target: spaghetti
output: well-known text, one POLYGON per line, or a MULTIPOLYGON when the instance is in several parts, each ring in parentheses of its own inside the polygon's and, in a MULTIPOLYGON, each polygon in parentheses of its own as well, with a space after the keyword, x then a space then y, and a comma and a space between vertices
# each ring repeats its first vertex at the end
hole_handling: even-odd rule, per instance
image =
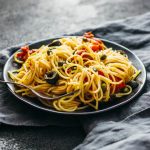
MULTIPOLYGON (((67 96, 57 100, 51 101, 41 100, 42 103, 59 111, 64 111, 69 112, 79 110, 89 106, 94 108, 97 111, 101 102, 108 102, 112 94, 118 97, 128 95, 132 92, 132 88, 131 84, 128 84, 136 78, 140 72, 140 71, 135 68, 129 60, 126 54, 121 51, 113 50, 111 48, 107 48, 101 40, 95 38, 91 32, 87 32, 81 37, 72 37, 62 38, 54 41, 48 45, 42 45, 39 49, 35 49, 29 50, 29 47, 27 46, 21 48, 21 52, 17 52, 14 56, 14 59, 17 63, 21 63, 22 65, 20 69, 8 73, 13 81, 27 85, 39 92, 47 95, 53 97, 63 94, 78 90, 75 94, 71 96, 67 96)), ((14 92, 22 94, 22 96, 34 96, 29 89, 20 87, 14 92)))

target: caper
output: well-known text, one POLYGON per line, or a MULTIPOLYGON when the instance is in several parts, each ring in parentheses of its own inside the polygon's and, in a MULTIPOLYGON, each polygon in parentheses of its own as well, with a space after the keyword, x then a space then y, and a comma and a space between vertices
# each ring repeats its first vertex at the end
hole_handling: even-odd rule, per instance
POLYGON ((129 85, 134 89, 138 87, 139 83, 136 81, 132 80, 127 83, 129 85))
POLYGON ((82 42, 88 42, 88 39, 84 37, 82 40, 84 41, 82 42))
POLYGON ((76 51, 75 50, 72 54, 74 55, 76 51))
POLYGON ((65 61, 61 61, 59 62, 58 63, 59 68, 60 67, 64 65, 66 62, 65 61))
POLYGON ((123 88, 122 92, 123 90, 123 93, 128 93, 129 92, 129 88, 128 87, 124 87, 126 88, 123 88))
POLYGON ((72 70, 76 70, 77 68, 77 66, 72 66, 71 68, 72 70))
POLYGON ((58 46, 62 45, 60 41, 58 40, 56 40, 54 41, 49 44, 48 43, 48 47, 53 46, 58 46))
POLYGON ((52 50, 48 50, 47 53, 47 55, 51 55, 53 53, 52 50))
POLYGON ((105 92, 107 88, 106 83, 102 83, 101 86, 103 92, 105 92))
POLYGON ((56 84, 57 80, 58 82, 59 77, 58 73, 54 71, 50 71, 52 72, 48 72, 44 75, 46 76, 44 77, 47 83, 52 84, 56 84))
POLYGON ((125 54, 121 54, 125 57, 127 57, 127 55, 125 54))
POLYGON ((107 57, 107 55, 103 54, 100 58, 101 60, 105 60, 107 57))
POLYGON ((93 71, 97 72, 98 71, 97 68, 96 69, 94 66, 93 71))
POLYGON ((7 76, 8 74, 8 77, 12 79, 11 73, 8 71, 7 76))
POLYGON ((126 57, 127 56, 125 52, 122 50, 118 50, 118 52, 122 55, 126 57))
POLYGON ((47 52, 47 55, 50 55, 54 52, 52 50, 56 49, 54 48, 56 47, 50 47, 47 52))

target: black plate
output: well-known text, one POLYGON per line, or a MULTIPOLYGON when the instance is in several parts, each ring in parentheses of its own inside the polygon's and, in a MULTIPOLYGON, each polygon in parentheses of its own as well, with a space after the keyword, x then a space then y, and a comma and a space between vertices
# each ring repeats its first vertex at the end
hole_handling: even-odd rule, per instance
MULTIPOLYGON (((70 115, 84 115, 100 113, 116 108, 132 100, 142 89, 145 83, 146 79, 146 71, 144 66, 140 59, 127 48, 111 41, 101 39, 107 47, 112 47, 113 49, 120 50, 124 50, 135 67, 142 71, 142 72, 138 77, 138 79, 141 83, 138 88, 137 88, 129 95, 118 99, 114 102, 111 102, 103 104, 100 106, 99 110, 95 110, 91 108, 88 108, 83 110, 72 112, 61 112, 51 108, 49 108, 44 105, 39 101, 37 100, 32 99, 34 98, 23 97, 15 93, 14 90, 15 90, 13 85, 9 84, 8 85, 9 88, 12 93, 18 98, 22 101, 32 106, 45 111, 59 114, 70 115)), ((16 67, 13 62, 13 54, 8 60, 5 65, 3 73, 4 80, 6 81, 10 81, 12 80, 8 77, 8 73, 6 72, 16 69, 16 67)), ((45 39, 47 40, 38 41, 30 45, 30 49, 35 48, 39 48, 40 46, 49 44, 50 42, 54 40, 54 39, 45 39)), ((57 39, 62 38, 60 37, 56 38, 55 39, 57 39)))

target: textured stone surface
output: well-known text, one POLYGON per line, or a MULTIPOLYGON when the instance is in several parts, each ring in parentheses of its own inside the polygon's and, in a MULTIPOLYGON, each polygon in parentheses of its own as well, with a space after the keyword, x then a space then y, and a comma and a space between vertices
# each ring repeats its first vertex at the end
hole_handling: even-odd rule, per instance
POLYGON ((12 0, 0 0, 0 48, 3 48, 22 42, 44 38, 47 38, 56 35, 61 35, 65 33, 75 32, 81 29, 94 27, 98 26, 104 22, 118 19, 122 19, 127 17, 136 15, 147 12, 150 8, 150 4, 149 0, 106 0, 43 0, 12 0))
MULTIPOLYGON (((0 0, 0 49, 23 42, 27 42, 32 40, 36 40, 46 38, 57 35, 67 34, 73 32, 86 28, 93 28, 102 24, 107 21, 110 21, 118 19, 123 19, 127 17, 134 16, 147 12, 150 8, 150 1, 148 0, 107 0, 42 0, 0 0)), ((0 131, 0 149, 8 150, 29 149, 35 150, 40 149, 64 150, 71 149, 80 143, 83 139, 85 137, 84 132, 81 128, 49 127, 44 128, 24 127, 19 127, 1 126, 0 131)))
POLYGON ((82 142, 82 140, 84 136, 82 129, 78 128, 74 128, 52 127, 29 127, 18 127, 2 126, 0 130, 0 149, 5 150, 52 150, 69 150, 73 148, 76 145, 82 142))

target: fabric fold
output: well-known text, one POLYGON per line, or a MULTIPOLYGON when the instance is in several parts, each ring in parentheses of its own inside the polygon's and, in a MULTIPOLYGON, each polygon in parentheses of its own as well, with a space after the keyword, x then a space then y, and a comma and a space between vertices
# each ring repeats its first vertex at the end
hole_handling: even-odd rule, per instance
POLYGON ((98 37, 114 41, 129 48, 132 51, 141 59, 145 66, 147 73, 147 79, 145 87, 139 95, 129 103, 121 107, 114 110, 93 116, 90 116, 82 118, 81 121, 86 132, 89 133, 85 139, 82 144, 75 148, 75 150, 91 150, 91 149, 95 150, 99 149, 104 150, 117 150, 115 149, 124 150, 134 149, 141 150, 149 150, 150 146, 150 132, 149 128, 150 124, 150 120, 149 116, 150 112, 150 13, 139 16, 112 23, 107 24, 91 31, 98 37))

